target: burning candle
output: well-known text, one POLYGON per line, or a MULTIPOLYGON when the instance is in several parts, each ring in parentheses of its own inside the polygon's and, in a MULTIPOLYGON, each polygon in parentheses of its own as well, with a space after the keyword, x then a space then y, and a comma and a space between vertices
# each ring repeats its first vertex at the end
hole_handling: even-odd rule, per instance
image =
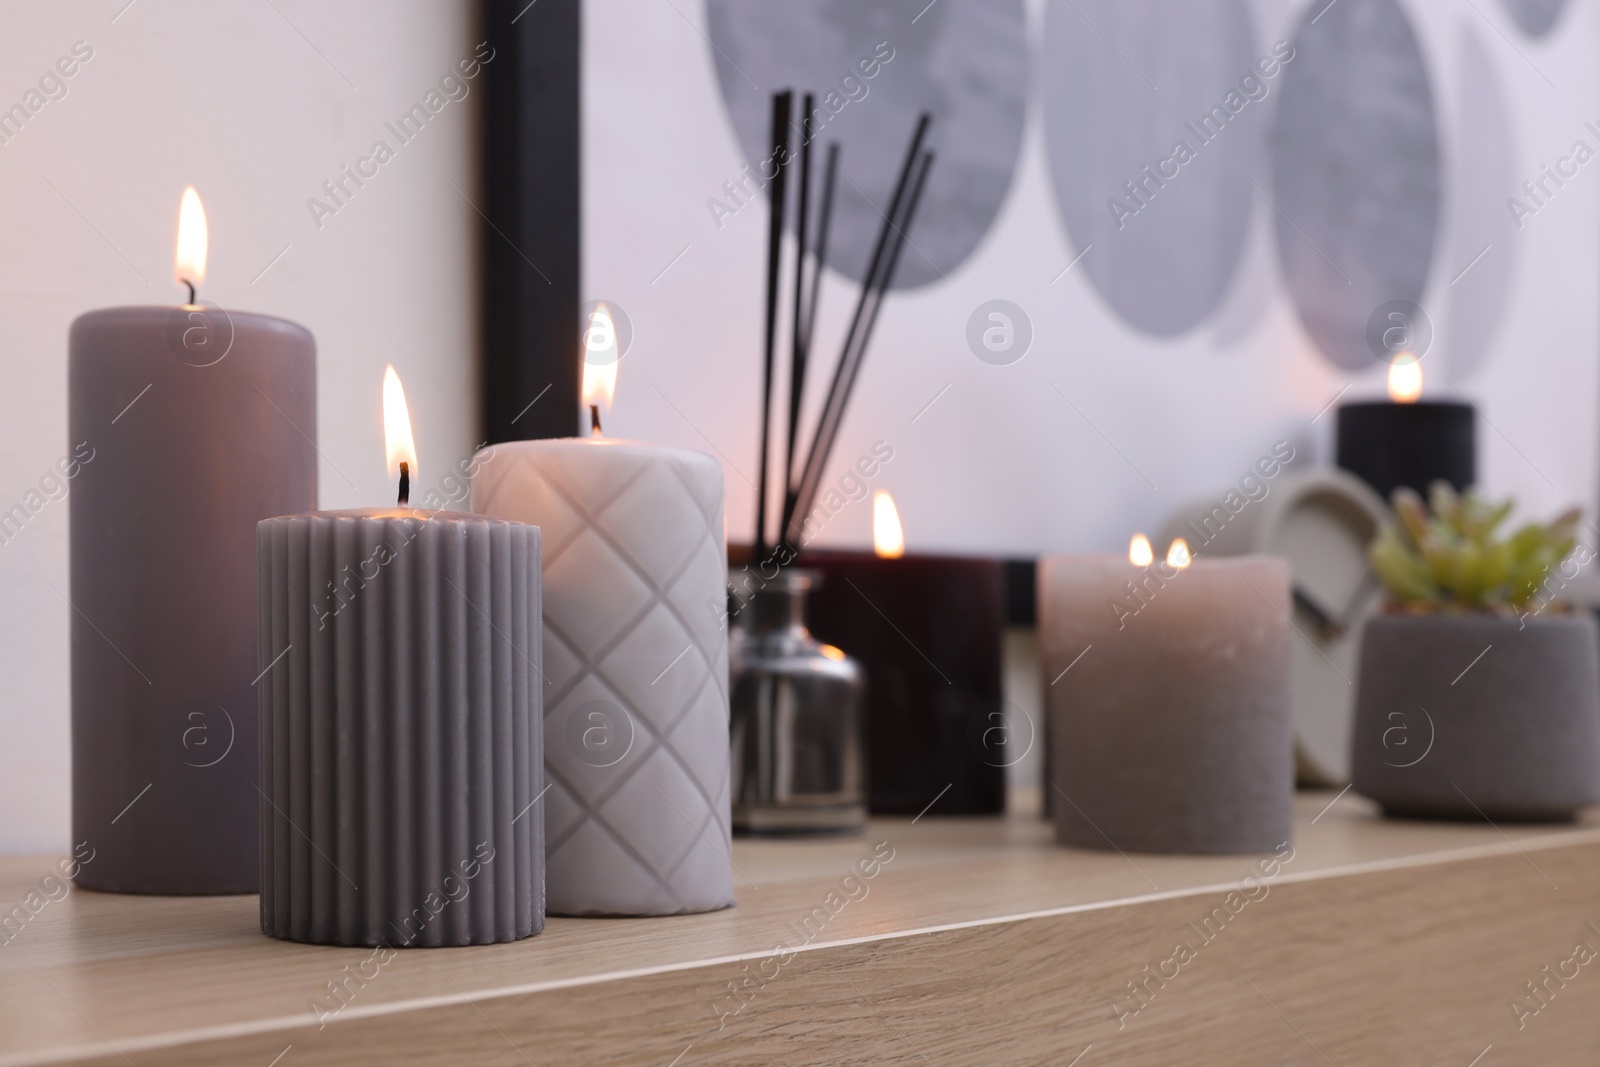
POLYGON ((1053 808, 1059 842, 1079 847, 1131 851, 1204 853, 1270 851, 1289 838, 1293 789, 1288 568, 1283 560, 1263 555, 1194 560, 1185 541, 1176 539, 1158 564, 1147 539, 1137 535, 1126 558, 1055 556, 1041 560, 1038 581, 1041 644, 1050 721, 1053 808))
POLYGON ((1003 565, 998 560, 907 554, 905 532, 891 494, 879 489, 873 497, 874 549, 872 554, 807 549, 799 562, 824 576, 809 598, 808 621, 815 636, 858 661, 865 670, 870 808, 874 814, 991 814, 1005 810, 1005 767, 1020 758, 1032 740, 1026 727, 1006 720, 1002 699, 1002 639, 1005 616, 1003 565))
POLYGON ((589 413, 590 437, 498 443, 473 477, 472 504, 479 511, 540 525, 544 539, 545 760, 551 788, 543 803, 548 855, 550 912, 571 915, 652 915, 707 911, 732 905, 728 663, 722 469, 717 461, 702 453, 604 437, 601 424, 615 390, 617 359, 609 312, 600 304, 585 333, 584 403, 589 413))
POLYGON ((191 187, 182 195, 174 280, 186 288, 184 305, 98 309, 75 319, 69 336, 69 404, 72 696, 73 840, 91 842, 98 858, 76 875, 77 884, 97 890, 169 894, 246 893, 258 888, 256 761, 257 749, 254 531, 261 518, 316 506, 315 348, 311 334, 294 322, 197 303, 196 288, 204 281, 208 236, 201 202, 191 187))
POLYGON ((1404 352, 1395 357, 1388 372, 1389 400, 1354 403, 1339 407, 1336 431, 1336 464, 1364 479, 1387 501, 1394 487, 1406 486, 1425 494, 1431 482, 1442 479, 1461 491, 1473 484, 1476 477, 1475 409, 1467 403, 1423 399, 1423 374, 1420 358, 1404 352))
POLYGON ((899 559, 905 555, 905 540, 898 512, 888 491, 879 489, 874 494, 874 554, 880 559, 899 559))
POLYGON ((544 790, 541 750, 540 530, 532 526, 469 514, 404 507, 417 462, 402 384, 390 367, 382 390, 388 469, 399 489, 397 507, 307 513, 270 519, 258 525, 261 747, 261 921, 264 934, 296 941, 393 947, 482 944, 515 940, 540 931, 544 921, 543 822, 535 805, 544 790))

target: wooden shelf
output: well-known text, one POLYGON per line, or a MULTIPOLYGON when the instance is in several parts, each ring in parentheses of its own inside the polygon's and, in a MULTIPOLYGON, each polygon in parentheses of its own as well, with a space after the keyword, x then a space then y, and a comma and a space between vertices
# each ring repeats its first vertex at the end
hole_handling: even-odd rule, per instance
MULTIPOLYGON (((1600 950, 1600 818, 1561 828, 1385 822, 1354 794, 1300 796, 1293 859, 1232 914, 1227 899, 1262 858, 1124 855, 1059 849, 1038 818, 875 820, 865 839, 735 843, 737 908, 716 914, 645 920, 551 919, 544 934, 516 944, 467 949, 401 950, 380 967, 368 951, 275 942, 259 934, 256 897, 144 898, 77 891, 44 907, 0 948, 0 1064, 497 1064, 1037 1064, 1469 1064, 1492 1044, 1480 1065, 1594 1063, 1600 1023, 1600 960, 1546 995, 1549 1002, 1520 1029, 1510 1004, 1543 969, 1567 961, 1579 939, 1600 950), (894 856, 871 879, 841 887, 841 879, 876 847, 894 856), (337 1006, 327 986, 352 972, 371 976, 348 985, 347 1006, 320 1022, 312 1003, 337 1006), (809 916, 816 933, 791 955, 771 955, 809 916), (1119 1021, 1112 1004, 1138 1005, 1126 983, 1145 979, 1148 1003, 1119 1021), (1209 943, 1195 928, 1219 906, 1209 943), (1163 965, 1184 941, 1194 958, 1163 965), (1146 981, 1145 965, 1177 974, 1146 981)), ((0 908, 20 902, 56 862, 46 857, 0 861, 0 908)))

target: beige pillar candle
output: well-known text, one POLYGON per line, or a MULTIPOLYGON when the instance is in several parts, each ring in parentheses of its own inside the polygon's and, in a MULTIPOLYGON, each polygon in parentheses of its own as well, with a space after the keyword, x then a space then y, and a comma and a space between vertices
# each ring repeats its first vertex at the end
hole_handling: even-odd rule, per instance
POLYGON ((1129 851, 1214 853, 1270 851, 1290 837, 1293 789, 1288 568, 1283 560, 1265 555, 1186 561, 1186 553, 1152 563, 1145 544, 1144 566, 1113 557, 1055 556, 1040 561, 1038 602, 1053 761, 1051 789, 1059 842, 1080 847, 1129 851))

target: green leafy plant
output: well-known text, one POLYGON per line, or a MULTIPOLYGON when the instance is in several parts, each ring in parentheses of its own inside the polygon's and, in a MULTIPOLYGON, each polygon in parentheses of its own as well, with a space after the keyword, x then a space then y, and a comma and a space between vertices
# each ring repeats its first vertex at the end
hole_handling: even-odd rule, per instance
POLYGON ((1392 501, 1397 523, 1386 525, 1368 549, 1369 562, 1397 604, 1412 611, 1487 611, 1524 609, 1541 587, 1550 569, 1562 561, 1574 548, 1579 509, 1571 508, 1549 523, 1527 523, 1503 540, 1494 535, 1514 507, 1511 499, 1492 505, 1470 490, 1462 496, 1441 480, 1430 487, 1428 504, 1414 491, 1404 487, 1394 490, 1392 501))

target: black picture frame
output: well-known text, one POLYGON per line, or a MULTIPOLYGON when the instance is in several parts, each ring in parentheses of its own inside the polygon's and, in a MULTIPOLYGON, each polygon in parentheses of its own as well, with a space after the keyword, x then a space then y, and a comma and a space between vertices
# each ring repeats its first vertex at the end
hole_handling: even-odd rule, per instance
POLYGON ((487 443, 572 435, 577 431, 580 406, 580 273, 581 257, 580 88, 581 0, 478 0, 481 35, 495 51, 485 66, 479 147, 481 385, 483 434, 487 443))

